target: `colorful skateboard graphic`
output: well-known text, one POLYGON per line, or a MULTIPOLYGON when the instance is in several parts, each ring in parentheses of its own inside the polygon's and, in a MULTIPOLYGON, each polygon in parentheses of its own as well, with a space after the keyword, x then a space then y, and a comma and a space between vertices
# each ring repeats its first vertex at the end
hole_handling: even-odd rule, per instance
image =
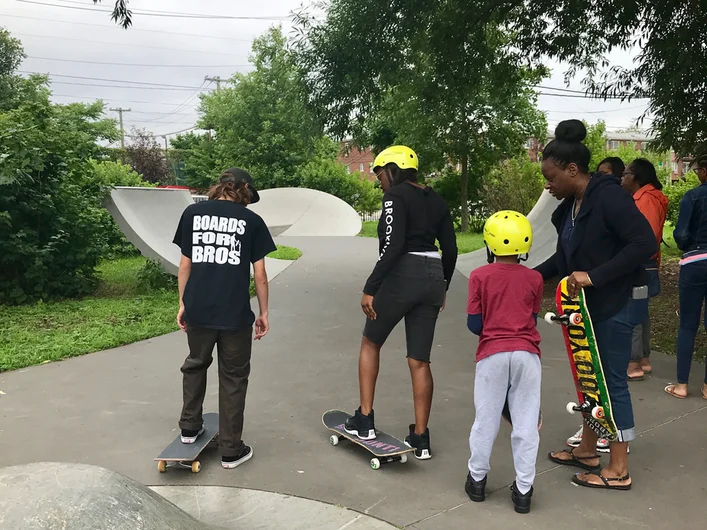
POLYGON ((547 323, 560 323, 562 327, 567 351, 579 401, 579 406, 575 403, 568 403, 566 408, 569 413, 581 412, 590 428, 601 438, 617 441, 617 429, 614 419, 601 361, 596 343, 592 322, 586 303, 584 290, 582 288, 574 299, 569 296, 567 288, 567 276, 558 285, 556 292, 556 305, 559 316, 549 312, 544 316, 547 323))
POLYGON ((403 464, 407 462, 407 453, 414 451, 414 448, 410 448, 402 441, 382 431, 376 429, 376 438, 371 440, 362 440, 348 433, 344 429, 344 423, 352 414, 339 410, 329 410, 322 415, 322 422, 326 428, 336 433, 330 436, 329 440, 331 444, 337 446, 341 436, 363 447, 375 456, 370 461, 371 468, 375 470, 379 469, 382 465, 398 461, 403 464))
POLYGON ((199 473, 201 469, 201 465, 197 458, 203 450, 210 442, 216 438, 219 432, 219 417, 217 413, 207 413, 203 415, 203 423, 204 431, 193 444, 185 444, 181 442, 181 433, 166 447, 158 457, 154 459, 158 464, 158 471, 163 474, 168 467, 180 467, 190 469, 194 473, 199 473))

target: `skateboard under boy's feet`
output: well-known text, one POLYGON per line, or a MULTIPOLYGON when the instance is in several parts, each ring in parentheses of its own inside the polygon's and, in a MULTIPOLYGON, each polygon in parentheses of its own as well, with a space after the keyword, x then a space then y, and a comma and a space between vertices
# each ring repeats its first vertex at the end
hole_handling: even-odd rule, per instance
POLYGON ((194 473, 199 473, 201 469, 201 464, 197 459, 205 447, 212 441, 217 442, 219 430, 219 415, 216 413, 207 413, 203 415, 203 433, 199 435, 194 443, 183 443, 181 440, 181 433, 165 448, 159 456, 154 459, 158 464, 158 471, 163 474, 168 467, 177 467, 189 469, 194 473))
POLYGON ((332 445, 336 446, 342 437, 368 450, 374 456, 370 461, 370 465, 372 469, 377 470, 384 464, 395 462, 406 463, 408 458, 407 453, 414 451, 416 448, 407 446, 405 442, 380 430, 376 429, 376 438, 369 440, 362 440, 354 435, 347 433, 344 429, 344 423, 352 414, 339 410, 329 410, 324 413, 322 417, 322 421, 325 427, 335 433, 330 436, 329 440, 332 445))

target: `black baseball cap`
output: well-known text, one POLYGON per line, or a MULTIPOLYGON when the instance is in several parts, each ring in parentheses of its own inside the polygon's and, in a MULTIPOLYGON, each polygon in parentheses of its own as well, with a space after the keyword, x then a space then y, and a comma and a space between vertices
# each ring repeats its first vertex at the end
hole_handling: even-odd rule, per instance
POLYGON ((251 204, 258 202, 260 199, 258 192, 254 186, 252 177, 248 172, 240 168, 232 167, 223 172, 220 177, 220 182, 247 183, 252 192, 253 196, 251 204))

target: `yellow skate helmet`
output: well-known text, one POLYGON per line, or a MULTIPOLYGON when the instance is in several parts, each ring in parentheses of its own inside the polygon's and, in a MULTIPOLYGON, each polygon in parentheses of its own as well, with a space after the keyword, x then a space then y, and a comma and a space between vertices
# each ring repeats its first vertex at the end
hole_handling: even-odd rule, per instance
POLYGON ((498 256, 506 256, 527 254, 532 246, 533 237, 531 224, 523 214, 512 210, 503 210, 495 213, 487 219, 483 231, 484 241, 492 254, 498 256))
POLYGON ((399 145, 395 145, 387 148, 377 155, 374 161, 373 168, 382 167, 390 163, 394 163, 401 169, 418 169, 418 158, 415 152, 407 146, 399 145))

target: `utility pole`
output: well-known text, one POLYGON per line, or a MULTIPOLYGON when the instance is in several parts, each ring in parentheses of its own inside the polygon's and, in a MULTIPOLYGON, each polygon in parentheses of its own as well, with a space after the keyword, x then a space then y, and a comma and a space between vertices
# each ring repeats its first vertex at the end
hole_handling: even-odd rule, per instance
POLYGON ((125 146, 124 143, 125 134, 123 122, 123 113, 132 111, 129 109, 124 109, 120 107, 118 108, 110 108, 111 111, 119 112, 119 120, 121 136, 121 149, 124 149, 125 146))
POLYGON ((160 135, 160 137, 164 139, 165 147, 164 149, 166 154, 168 147, 168 139, 167 135, 160 135))
POLYGON ((220 76, 213 77, 205 76, 204 80, 207 81, 217 82, 217 91, 221 90, 220 89, 222 78, 221 80, 220 76))

